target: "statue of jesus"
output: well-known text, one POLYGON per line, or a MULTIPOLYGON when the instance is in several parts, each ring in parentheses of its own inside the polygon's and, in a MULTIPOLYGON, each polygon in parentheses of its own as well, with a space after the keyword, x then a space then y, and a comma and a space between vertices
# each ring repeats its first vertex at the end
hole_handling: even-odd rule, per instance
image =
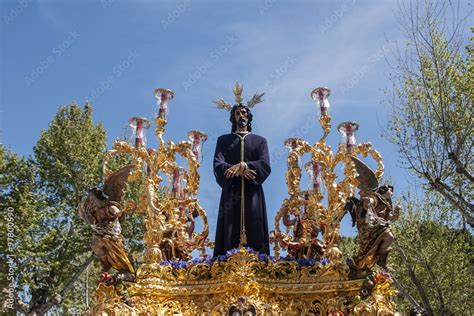
POLYGON ((269 245, 268 226, 264 193, 262 185, 271 172, 267 142, 265 138, 252 133, 252 115, 250 108, 260 102, 263 95, 256 94, 245 106, 242 102, 242 87, 237 84, 234 88, 237 104, 233 106, 222 100, 216 101, 219 107, 230 110, 230 120, 232 124, 231 133, 220 136, 217 141, 213 166, 216 179, 222 189, 215 240, 214 256, 223 255, 229 250, 238 247, 247 246, 258 252, 269 254, 269 245))

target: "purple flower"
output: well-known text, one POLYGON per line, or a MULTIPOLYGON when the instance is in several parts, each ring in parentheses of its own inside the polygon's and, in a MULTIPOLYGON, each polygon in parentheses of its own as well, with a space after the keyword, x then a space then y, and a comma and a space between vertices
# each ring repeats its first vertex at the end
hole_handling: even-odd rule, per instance
POLYGON ((185 269, 187 268, 187 264, 189 264, 185 261, 178 261, 176 265, 176 268, 179 269, 185 269))
POLYGON ((281 257, 281 261, 292 262, 292 261, 296 261, 297 260, 293 257, 288 255, 284 257, 281 257))
POLYGON ((218 259, 216 260, 219 261, 226 261, 228 257, 225 255, 220 255, 214 258, 218 259))
POLYGON ((226 253, 226 256, 229 257, 233 255, 238 253, 240 249, 238 248, 234 248, 230 250, 229 249, 226 253))
POLYGON ((268 256, 264 253, 259 253, 258 256, 259 261, 267 262, 268 260, 268 256))
POLYGON ((321 258, 319 262, 324 265, 329 264, 330 262, 330 260, 326 258, 321 258))
MULTIPOLYGON (((299 268, 312 266, 318 263, 325 265, 329 263, 329 260, 325 258, 311 258, 307 259, 303 258, 297 259, 289 255, 282 257, 278 259, 274 256, 270 256, 264 253, 260 253, 248 247, 243 248, 249 253, 253 254, 257 256, 259 261, 266 263, 270 261, 274 263, 281 261, 286 262, 296 262, 299 268)), ((207 264, 210 266, 215 262, 224 262, 228 260, 232 256, 240 252, 241 248, 235 248, 226 252, 226 254, 210 258, 195 258, 188 261, 176 260, 167 260, 160 262, 160 265, 166 266, 170 266, 174 269, 187 269, 190 264, 198 264, 202 263, 207 264)), ((349 258, 345 260, 348 262, 349 258)))
POLYGON ((196 264, 206 262, 206 258, 195 258, 191 260, 190 263, 196 264))
POLYGON ((165 260, 160 262, 160 265, 165 266, 170 266, 174 269, 186 269, 187 267, 188 262, 186 261, 179 261, 165 260))
POLYGON ((312 266, 314 262, 312 261, 314 260, 310 259, 301 258, 297 260, 299 266, 302 267, 308 266, 312 266))

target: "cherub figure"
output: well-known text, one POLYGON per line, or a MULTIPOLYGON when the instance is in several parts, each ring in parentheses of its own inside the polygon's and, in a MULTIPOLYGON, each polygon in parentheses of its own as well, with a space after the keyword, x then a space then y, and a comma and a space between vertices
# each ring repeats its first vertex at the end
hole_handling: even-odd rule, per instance
POLYGON ((293 237, 291 241, 287 241, 288 253, 295 258, 314 258, 321 257, 326 249, 326 244, 318 239, 318 235, 322 230, 317 223, 306 219, 308 210, 309 199, 309 195, 306 191, 304 194, 304 205, 302 214, 292 218, 288 211, 283 215, 283 223, 287 228, 293 227, 293 237), (308 240, 305 245, 300 243, 300 242, 303 237, 304 230, 303 223, 304 221, 306 225, 310 225, 308 240))
POLYGON ((356 167, 358 174, 360 200, 352 196, 346 204, 346 210, 350 212, 353 222, 353 226, 356 225, 358 230, 358 236, 359 252, 354 258, 354 265, 357 270, 371 269, 376 264, 387 270, 387 259, 394 237, 390 226, 390 222, 397 220, 400 213, 400 207, 392 205, 393 186, 387 185, 379 186, 378 180, 372 170, 360 160, 354 157, 351 157, 356 167))
POLYGON ((125 213, 121 210, 120 203, 127 178, 135 165, 128 165, 108 176, 104 183, 103 190, 96 188, 91 189, 88 196, 80 207, 80 216, 92 227, 94 234, 91 246, 93 252, 100 262, 102 266, 102 271, 101 280, 106 280, 108 284, 114 284, 123 280, 133 282, 135 278, 135 269, 133 265, 133 260, 126 250, 124 245, 120 222, 125 213), (107 273, 112 267, 119 272, 115 275, 110 277, 107 273))

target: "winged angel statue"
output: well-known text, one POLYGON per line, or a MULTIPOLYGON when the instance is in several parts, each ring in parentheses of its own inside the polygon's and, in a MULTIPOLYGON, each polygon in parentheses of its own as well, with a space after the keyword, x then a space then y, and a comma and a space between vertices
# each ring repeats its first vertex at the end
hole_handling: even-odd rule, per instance
POLYGON ((135 165, 128 165, 106 177, 102 190, 97 188, 92 188, 81 206, 79 207, 80 215, 92 228, 94 234, 91 246, 93 253, 99 260, 102 266, 101 280, 111 284, 115 284, 123 280, 133 282, 135 278, 135 269, 133 265, 133 259, 127 252, 124 245, 120 222, 125 214, 121 209, 120 204, 123 194, 123 190, 130 172, 134 169, 135 165), (113 276, 108 275, 109 268, 113 268, 119 272, 113 276))
POLYGON ((358 236, 359 252, 354 258, 354 265, 357 270, 371 269, 376 264, 387 270, 387 259, 394 237, 389 223, 398 219, 400 212, 400 206, 392 206, 393 186, 387 185, 380 186, 377 178, 372 170, 364 163, 355 157, 351 157, 355 165, 358 175, 360 200, 352 196, 346 205, 346 210, 350 212, 353 222, 353 226, 356 225, 358 230, 358 236))

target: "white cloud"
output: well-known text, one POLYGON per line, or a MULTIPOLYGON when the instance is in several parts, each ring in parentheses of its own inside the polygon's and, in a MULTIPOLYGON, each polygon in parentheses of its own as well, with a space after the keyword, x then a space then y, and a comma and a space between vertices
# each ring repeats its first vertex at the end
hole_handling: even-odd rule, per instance
MULTIPOLYGON (((235 55, 228 58, 235 61, 234 66, 245 68, 247 72, 241 78, 246 88, 244 94, 248 97, 258 88, 266 88, 265 104, 259 105, 256 111, 257 115, 270 119, 259 120, 259 128, 272 137, 285 136, 287 131, 297 127, 308 116, 316 117, 316 107, 309 95, 313 88, 324 85, 333 88, 333 94, 342 97, 341 92, 345 84, 355 76, 353 72, 362 66, 367 66, 367 70, 362 74, 362 78, 354 77, 361 82, 374 65, 371 58, 373 52, 380 50, 381 44, 385 44, 385 40, 380 38, 381 34, 380 29, 386 27, 388 18, 392 15, 393 3, 389 2, 359 4, 352 1, 347 1, 332 10, 328 17, 342 13, 338 19, 322 32, 321 25, 326 20, 311 21, 289 28, 279 19, 266 19, 262 22, 254 21, 241 22, 225 27, 230 32, 239 34, 240 41, 236 49, 235 55)), ((220 82, 219 86, 228 85, 229 92, 233 78, 227 78, 220 82)), ((337 104, 338 109, 347 105, 337 104)))

